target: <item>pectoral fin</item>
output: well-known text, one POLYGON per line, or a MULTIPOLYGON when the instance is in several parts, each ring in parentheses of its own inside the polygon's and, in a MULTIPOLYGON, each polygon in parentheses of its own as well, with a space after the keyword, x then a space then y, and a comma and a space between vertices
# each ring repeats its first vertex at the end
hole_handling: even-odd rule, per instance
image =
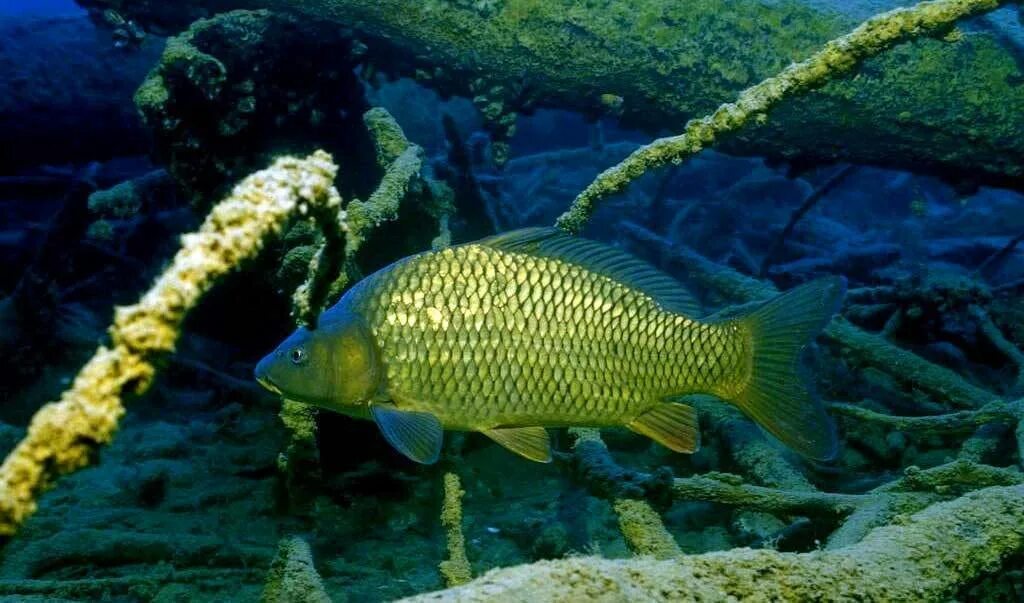
POLYGON ((660 444, 676 452, 692 453, 699 449, 700 442, 697 415, 693 407, 678 403, 660 403, 642 414, 628 424, 629 429, 637 433, 647 436, 660 444))
POLYGON ((481 432, 504 447, 530 460, 545 463, 551 462, 552 458, 548 433, 543 427, 535 426, 529 427, 514 427, 498 428, 481 432))
POLYGON ((433 464, 439 457, 443 439, 443 429, 439 419, 430 413, 400 410, 391 403, 372 403, 370 407, 371 414, 385 438, 393 447, 413 461, 424 464, 433 464))

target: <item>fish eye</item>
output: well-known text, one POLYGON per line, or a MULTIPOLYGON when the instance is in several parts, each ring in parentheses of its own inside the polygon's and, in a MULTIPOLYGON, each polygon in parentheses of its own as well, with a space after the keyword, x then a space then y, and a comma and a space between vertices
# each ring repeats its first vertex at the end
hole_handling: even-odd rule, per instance
POLYGON ((292 349, 289 353, 289 357, 292 363, 296 365, 300 365, 304 363, 307 359, 307 355, 304 349, 300 347, 297 347, 292 349))

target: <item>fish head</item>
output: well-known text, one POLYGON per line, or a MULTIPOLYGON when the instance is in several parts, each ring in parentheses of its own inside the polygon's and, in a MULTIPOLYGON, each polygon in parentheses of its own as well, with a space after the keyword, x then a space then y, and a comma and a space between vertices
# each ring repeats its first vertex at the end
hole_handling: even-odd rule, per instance
POLYGON ((315 329, 299 328, 256 365, 254 377, 263 387, 285 398, 344 412, 354 405, 365 405, 378 392, 382 372, 373 338, 364 321, 354 314, 347 313, 321 322, 315 329))

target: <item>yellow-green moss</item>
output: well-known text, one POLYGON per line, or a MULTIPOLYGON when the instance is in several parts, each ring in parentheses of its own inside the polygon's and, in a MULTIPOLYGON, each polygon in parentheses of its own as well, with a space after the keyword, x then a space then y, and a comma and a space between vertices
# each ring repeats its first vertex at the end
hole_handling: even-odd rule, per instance
POLYGON ((378 106, 364 113, 363 120, 369 131, 373 140, 377 156, 377 163, 380 168, 385 169, 409 148, 410 144, 401 127, 388 111, 378 106))
POLYGON ((279 544, 277 554, 270 567, 261 598, 261 603, 331 603, 330 598, 315 567, 309 546, 301 537, 293 536, 282 539, 279 544))
POLYGON ((457 475, 453 473, 445 473, 444 478, 444 495, 441 514, 441 523, 445 529, 448 554, 448 559, 439 563, 439 569, 446 583, 449 587, 463 584, 472 579, 472 573, 465 549, 465 541, 462 529, 462 496, 466 493, 462 490, 460 481, 457 475))
POLYGON ((646 501, 634 499, 621 499, 613 502, 613 507, 618 517, 619 526, 628 545, 633 552, 639 555, 649 555, 659 559, 667 559, 683 554, 672 536, 666 529, 660 517, 646 501))

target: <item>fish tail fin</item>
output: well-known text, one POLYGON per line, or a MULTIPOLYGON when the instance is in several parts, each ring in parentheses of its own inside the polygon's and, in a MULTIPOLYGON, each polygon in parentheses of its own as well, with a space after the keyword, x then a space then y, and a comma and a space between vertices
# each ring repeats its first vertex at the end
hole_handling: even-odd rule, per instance
POLYGON ((800 357, 803 350, 828 323, 839 308, 846 291, 846 280, 841 277, 826 277, 802 285, 782 294, 737 320, 749 329, 753 356, 750 377, 744 389, 732 399, 735 404, 768 432, 803 456, 818 460, 833 459, 839 449, 835 426, 800 374, 800 357))

